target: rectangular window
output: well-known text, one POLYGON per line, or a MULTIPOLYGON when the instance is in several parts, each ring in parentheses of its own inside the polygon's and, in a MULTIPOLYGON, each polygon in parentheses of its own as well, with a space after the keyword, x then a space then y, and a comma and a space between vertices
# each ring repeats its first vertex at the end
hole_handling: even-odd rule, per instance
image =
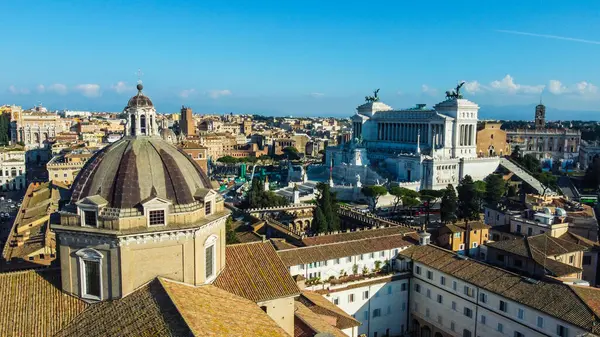
POLYGON ((501 333, 503 332, 503 327, 502 323, 498 323, 497 327, 497 331, 501 333))
POLYGON ((377 308, 379 309, 374 309, 372 315, 373 318, 380 317, 381 315, 381 309, 377 308))
POLYGON ((351 257, 347 257, 347 261, 348 263, 352 262, 352 258, 351 257))
POLYGON ((471 337, 472 335, 470 330, 464 329, 463 332, 463 337, 471 337))
POLYGON ((485 315, 481 315, 480 319, 481 323, 485 325, 486 323, 486 317, 485 315))
POLYGON ((458 233, 454 233, 454 238, 460 238, 461 237, 461 233, 459 231, 458 233))
POLYGON ((205 262, 206 268, 205 275, 206 279, 208 279, 214 276, 215 271, 214 264, 214 255, 215 245, 212 245, 205 248, 205 262))
POLYGON ((392 286, 391 285, 387 287, 387 292, 388 296, 390 294, 392 294, 392 286))
POLYGON ((451 307, 453 308, 451 309, 456 311, 457 310, 457 306, 456 302, 452 301, 451 307))
POLYGON ((487 295, 484 293, 480 293, 480 302, 482 303, 486 303, 487 301, 487 295))
POLYGON ((149 212, 149 224, 150 226, 159 225, 164 225, 165 223, 165 214, 164 210, 152 210, 150 211, 149 212))
POLYGON ((381 251, 380 253, 380 257, 385 257, 385 251, 381 251))
POLYGON ((456 292, 457 288, 457 282, 455 281, 453 281, 452 286, 453 290, 455 290, 456 292))
POLYGON ((464 294, 470 297, 473 297, 474 295, 474 289, 467 286, 464 286, 464 294))
POLYGON ((524 319, 524 310, 520 308, 518 310, 518 318, 520 319, 524 319))
POLYGON ((84 222, 85 226, 96 227, 97 227, 96 214, 96 212, 94 211, 83 211, 84 213, 84 222))
POLYGON ((539 328, 543 328, 544 324, 544 322, 543 317, 539 316, 537 318, 537 325, 539 328))
POLYGON ((569 333, 568 328, 559 324, 557 326, 557 335, 561 337, 568 337, 569 335, 569 333))
POLYGON ((421 267, 419 266, 415 266, 415 273, 419 275, 421 274, 421 267))
POLYGON ((374 259, 375 255, 376 254, 372 252, 371 254, 370 252, 370 259, 374 259))
POLYGON ((415 288, 414 286, 415 291, 419 293, 421 292, 421 288, 419 284, 415 284, 415 288))
POLYGON ((369 291, 365 291, 364 290, 362 299, 364 300, 369 298, 369 291))
POLYGON ((437 297, 437 302, 441 304, 443 303, 443 296, 440 294, 438 294, 437 297))
POLYGON ((407 289, 407 283, 402 283, 400 289, 402 291, 406 291, 407 289))
POLYGON ((358 259, 361 261, 363 260, 363 254, 360 254, 358 259))
POLYGON ((499 306, 499 310, 505 312, 507 312, 507 303, 504 301, 500 300, 499 306))
POLYGON ((468 318, 472 318, 473 312, 470 308, 465 307, 463 312, 465 316, 470 317, 468 318))
POLYGON ((514 332, 514 337, 523 337, 525 336, 521 333, 517 331, 514 332))
POLYGON ((338 297, 334 297, 333 300, 333 302, 335 305, 339 305, 339 299, 338 297))
POLYGON ((573 264, 574 260, 574 255, 570 255, 572 256, 569 256, 569 263, 572 264, 573 264))
POLYGON ((367 321, 369 320, 369 313, 368 311, 364 311, 363 316, 364 316, 364 320, 367 321))
POLYGON ((433 279, 433 272, 431 271, 427 271, 427 278, 431 280, 433 279))
POLYGON ((426 296, 429 298, 431 298, 431 291, 432 290, 428 289, 426 291, 426 296))
POLYGON ((349 294, 348 297, 348 303, 353 303, 354 301, 354 294, 349 294))
POLYGON ((426 308, 426 314, 425 312, 426 316, 426 317, 430 317, 430 312, 429 308, 426 308))
POLYGON ((205 204, 205 213, 206 215, 210 215, 211 213, 211 202, 209 201, 208 200, 205 204))
POLYGON ((441 285, 445 285, 446 283, 446 279, 443 275, 442 277, 441 275, 440 280, 441 285))
POLYGON ((339 258, 334 260, 336 261, 334 262, 336 265, 340 263, 340 259, 339 258))
POLYGON ((455 322, 451 322, 450 327, 451 331, 456 331, 455 328, 456 330, 455 326, 455 322))
POLYGON ((85 283, 85 287, 84 291, 85 295, 92 296, 100 298, 100 277, 101 273, 100 266, 100 261, 95 261, 85 260, 83 261, 84 267, 85 283))

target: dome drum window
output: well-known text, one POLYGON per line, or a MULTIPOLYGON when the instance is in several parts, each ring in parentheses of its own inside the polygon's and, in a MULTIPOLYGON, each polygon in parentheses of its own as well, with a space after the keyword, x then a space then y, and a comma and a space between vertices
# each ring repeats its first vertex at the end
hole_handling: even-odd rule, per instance
POLYGON ((144 215, 147 220, 147 227, 166 226, 168 222, 169 207, 171 206, 171 202, 167 200, 157 197, 153 197, 146 201, 142 202, 142 206, 144 211, 144 215))
POLYGON ((98 300, 102 300, 103 296, 103 288, 102 263, 103 255, 95 249, 88 248, 82 249, 76 252, 79 262, 80 275, 79 280, 80 285, 81 297, 85 299, 98 300))
POLYGON ((80 222, 81 226, 88 227, 92 227, 96 228, 99 227, 99 215, 102 209, 106 206, 107 202, 105 199, 97 195, 87 197, 77 203, 77 211, 80 218, 80 222))

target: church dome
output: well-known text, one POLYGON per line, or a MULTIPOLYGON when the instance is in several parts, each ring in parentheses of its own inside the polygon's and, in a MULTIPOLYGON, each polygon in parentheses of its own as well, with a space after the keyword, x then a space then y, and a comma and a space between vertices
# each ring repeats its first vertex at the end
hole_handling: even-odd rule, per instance
POLYGON ((141 108, 146 107, 153 107, 153 103, 152 102, 148 96, 145 96, 142 92, 143 86, 141 83, 137 85, 138 93, 129 100, 126 108, 139 107, 141 108))
POLYGON ((142 202, 152 197, 157 197, 168 200, 175 205, 183 205, 195 202, 194 196, 198 193, 212 188, 210 181, 200 167, 182 151, 158 137, 125 137, 118 141, 98 152, 88 161, 73 183, 71 203, 75 203, 87 197, 98 195, 107 201, 107 207, 123 209, 136 207, 142 202))
POLYGON ((177 141, 177 137, 174 131, 168 128, 164 128, 160 130, 160 135, 163 140, 171 144, 175 144, 177 141))

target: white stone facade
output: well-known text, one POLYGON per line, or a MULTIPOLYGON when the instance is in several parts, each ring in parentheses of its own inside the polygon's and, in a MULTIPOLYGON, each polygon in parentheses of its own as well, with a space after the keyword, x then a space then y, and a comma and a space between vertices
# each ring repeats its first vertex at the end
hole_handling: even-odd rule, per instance
POLYGON ((484 158, 477 158, 476 145, 476 136, 479 106, 471 101, 460 98, 449 98, 430 109, 421 104, 412 109, 396 110, 382 102, 370 102, 357 107, 357 113, 352 117, 353 139, 352 145, 343 145, 326 149, 326 163, 332 162, 334 167, 356 167, 355 172, 364 174, 360 177, 365 181, 375 173, 373 166, 386 170, 392 177, 393 183, 420 182, 414 189, 443 189, 449 184, 456 186, 465 175, 470 175, 476 180, 482 179, 497 169, 499 162, 498 157, 484 158))
POLYGON ((27 188, 26 177, 25 152, 26 151, 13 148, 0 148, 0 190, 4 191, 11 190, 19 190, 27 188))

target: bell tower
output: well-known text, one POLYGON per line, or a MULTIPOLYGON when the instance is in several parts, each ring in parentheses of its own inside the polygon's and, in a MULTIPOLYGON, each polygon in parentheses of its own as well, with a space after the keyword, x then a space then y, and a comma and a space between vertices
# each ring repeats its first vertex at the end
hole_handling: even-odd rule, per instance
POLYGON ((535 111, 535 128, 538 129, 544 129, 545 127, 545 116, 546 108, 540 101, 540 104, 536 106, 535 111))
POLYGON ((129 100, 127 105, 124 110, 127 117, 127 123, 125 133, 128 136, 155 136, 159 135, 158 130, 158 125, 156 119, 156 110, 154 107, 152 102, 149 97, 143 94, 143 85, 139 82, 137 86, 138 93, 129 100))

